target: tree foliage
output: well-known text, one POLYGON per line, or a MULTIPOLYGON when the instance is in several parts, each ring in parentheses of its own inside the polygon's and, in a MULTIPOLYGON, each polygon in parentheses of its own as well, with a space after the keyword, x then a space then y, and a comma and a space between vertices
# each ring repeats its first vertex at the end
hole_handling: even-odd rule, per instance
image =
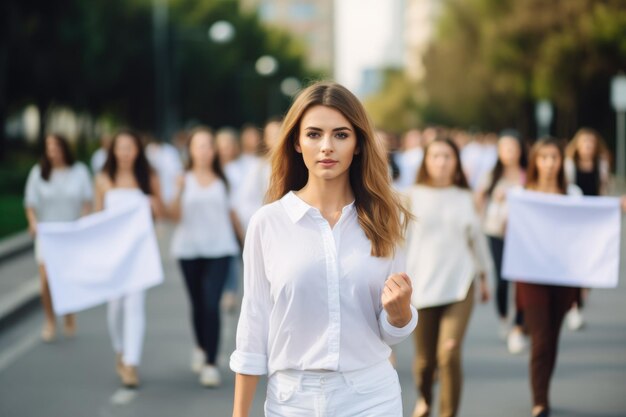
MULTIPOLYGON (((121 122, 140 129, 152 130, 157 126, 152 0, 62 0, 51 2, 40 0, 5 0, 0 6, 0 125, 4 125, 6 114, 21 109, 26 103, 34 103, 43 111, 54 105, 62 105, 96 116, 106 114, 121 122)), ((313 75, 304 67, 301 46, 284 32, 263 27, 256 15, 240 13, 237 1, 202 2, 193 0, 170 0, 167 33, 168 62, 173 105, 181 126, 187 121, 194 120, 215 126, 230 125, 238 126, 247 121, 261 123, 269 114, 282 112, 291 100, 279 92, 280 81, 288 76, 304 80, 313 75), (207 34, 210 27, 217 20, 226 20, 234 26, 236 36, 226 44, 211 42, 207 34), (272 77, 261 77, 254 70, 254 63, 261 55, 271 55, 277 59, 280 67, 272 77)), ((0 159, 3 140, 0 136, 0 159)))
POLYGON ((428 98, 424 116, 427 120, 463 126, 477 125, 486 129, 498 129, 508 126, 515 126, 528 134, 534 134, 534 103, 541 99, 552 100, 556 109, 556 122, 553 130, 558 136, 569 137, 580 125, 592 125, 607 134, 612 131, 612 119, 609 101, 610 78, 620 71, 626 70, 626 9, 622 0, 521 0, 448 0, 445 5, 438 27, 437 35, 425 59, 427 74, 423 84, 428 98))

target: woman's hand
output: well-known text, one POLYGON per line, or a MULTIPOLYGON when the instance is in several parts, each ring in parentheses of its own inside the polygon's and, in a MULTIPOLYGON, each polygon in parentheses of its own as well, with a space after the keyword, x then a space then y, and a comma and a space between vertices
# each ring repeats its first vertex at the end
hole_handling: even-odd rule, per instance
POLYGON ((28 233, 32 236, 30 237, 35 237, 37 232, 37 224, 32 222, 29 222, 28 229, 28 233))
POLYGON ((411 321, 412 315, 410 304, 412 289, 410 278, 404 273, 392 274, 385 282, 381 298, 382 305, 388 315, 388 321, 392 326, 400 328, 405 326, 411 321))

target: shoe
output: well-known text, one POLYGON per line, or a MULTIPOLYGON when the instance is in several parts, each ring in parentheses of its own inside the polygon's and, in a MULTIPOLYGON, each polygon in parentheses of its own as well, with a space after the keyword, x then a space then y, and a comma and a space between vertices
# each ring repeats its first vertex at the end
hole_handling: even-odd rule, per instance
POLYGON ((56 332, 54 324, 48 323, 46 323, 43 328, 41 334, 41 339, 46 343, 51 343, 55 338, 55 332, 56 332))
POLYGON ((550 416, 550 412, 549 408, 544 408, 537 414, 533 414, 533 417, 548 417, 550 416))
POLYGON ((577 331, 583 328, 585 323, 582 315, 578 307, 573 307, 568 311, 566 318, 568 328, 573 331, 577 331))
POLYGON ((417 401, 413 412, 412 417, 429 417, 430 413, 429 407, 428 406, 425 401, 421 400, 417 401))
POLYGON ((507 337, 509 333, 509 326, 505 318, 500 320, 498 332, 499 339, 503 341, 507 340, 507 337))
POLYGON ((127 388, 133 389, 139 387, 139 380, 136 367, 132 366, 122 365, 120 374, 120 378, 123 385, 127 388))
POLYGON ((204 365, 206 361, 204 351, 196 347, 192 352, 190 363, 190 367, 193 373, 200 374, 204 365))
POLYGON ((522 353, 526 349, 527 345, 526 341, 523 336, 522 332, 516 329, 512 329, 507 338, 507 346, 509 353, 513 354, 517 354, 522 353))
POLYGON ((216 366, 212 365, 205 365, 202 369, 199 380, 200 384, 208 388, 216 388, 220 386, 221 382, 221 377, 219 371, 216 366))

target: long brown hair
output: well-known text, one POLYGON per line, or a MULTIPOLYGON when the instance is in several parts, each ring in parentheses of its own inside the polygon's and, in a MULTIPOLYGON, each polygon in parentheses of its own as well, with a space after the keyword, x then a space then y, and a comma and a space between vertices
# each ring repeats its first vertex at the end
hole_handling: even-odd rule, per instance
MULTIPOLYGON (((74 164, 75 160, 74 156, 70 148, 68 140, 62 135, 55 133, 46 136, 46 140, 49 138, 53 138, 57 143, 60 149, 63 156, 64 164, 70 167, 74 164)), ((51 175, 52 169, 52 163, 47 154, 47 149, 44 149, 44 152, 41 158, 39 163, 41 176, 44 181, 48 181, 51 175)))
POLYGON ((195 135, 199 133, 203 133, 208 134, 211 138, 214 151, 214 158, 212 162, 211 167, 214 172, 223 182, 228 192, 229 189, 229 184, 223 170, 219 155, 217 151, 215 140, 215 136, 213 131, 210 127, 204 126, 197 126, 189 132, 186 144, 188 157, 188 160, 186 168, 189 172, 193 167, 193 159, 191 155, 190 148, 192 140, 195 135))
POLYGON ((606 143, 600 134, 595 129, 584 127, 578 130, 565 149, 565 153, 567 157, 573 159, 577 165, 579 160, 578 149, 578 143, 582 136, 588 135, 593 136, 596 142, 595 152, 593 157, 594 163, 594 169, 596 169, 602 159, 609 159, 609 152, 606 143))
POLYGON ((531 189, 537 186, 539 175, 537 165, 538 154, 541 148, 548 146, 553 146, 557 148, 561 159, 561 163, 557 177, 557 185, 562 194, 567 194, 567 182, 564 169, 564 150, 562 141, 552 137, 543 137, 535 142, 530 151, 529 160, 526 177, 526 184, 525 188, 531 189))
POLYGON ((140 135, 129 129, 122 129, 114 135, 110 145, 105 163, 102 170, 114 184, 117 175, 118 165, 114 152, 116 144, 120 136, 125 135, 131 137, 138 151, 137 155, 134 162, 133 173, 136 181, 143 193, 148 194, 152 194, 151 183, 150 181, 153 171, 146 157, 140 135))
POLYGON ((388 257, 393 255, 396 245, 403 240, 407 225, 412 216, 402 203, 400 198, 391 188, 385 149, 380 141, 374 134, 371 123, 361 103, 351 92, 341 85, 330 82, 318 82, 303 90, 297 97, 286 116, 281 129, 277 144, 272 152, 272 171, 266 201, 271 202, 278 200, 290 191, 302 189, 308 181, 308 171, 301 156, 294 147, 298 139, 301 121, 306 111, 313 106, 320 105, 330 107, 340 112, 352 125, 356 134, 359 153, 354 156, 349 171, 350 184, 355 197, 355 205, 360 225, 371 244, 371 255, 377 257, 388 257))
POLYGON ((453 185, 463 189, 469 189, 468 181, 462 167, 459 150, 456 144, 450 139, 446 137, 437 137, 426 145, 424 152, 423 161, 416 177, 416 184, 432 185, 432 181, 426 167, 426 159, 431 146, 436 143, 445 144, 451 148, 455 157, 456 161, 455 171, 452 180, 453 185))

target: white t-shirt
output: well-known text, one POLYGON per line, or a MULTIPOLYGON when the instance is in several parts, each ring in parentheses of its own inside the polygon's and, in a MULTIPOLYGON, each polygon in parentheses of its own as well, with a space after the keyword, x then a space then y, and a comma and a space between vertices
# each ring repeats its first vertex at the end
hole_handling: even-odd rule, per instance
POLYGON ((108 151, 103 148, 98 148, 93 154, 90 161, 92 172, 95 174, 99 173, 103 168, 106 161, 108 155, 108 151))
POLYGON ((151 143, 146 148, 146 155, 152 167, 154 168, 158 175, 162 200, 166 203, 171 202, 175 195, 176 187, 176 178, 182 173, 183 168, 180 156, 176 148, 172 145, 168 143, 151 143))
POLYGON ((454 186, 442 188, 417 185, 410 188, 407 193, 410 200, 411 211, 417 219, 410 223, 407 239, 407 273, 412 280, 413 285, 412 304, 418 308, 438 306, 460 301, 465 298, 474 278, 481 272, 486 272, 489 278, 493 273, 493 264, 485 236, 482 232, 479 218, 474 205, 471 191, 454 186))
POLYGON ((93 197, 91 178, 87 168, 83 163, 77 162, 70 167, 59 169, 52 169, 48 182, 42 178, 39 163, 31 169, 26 183, 24 205, 35 210, 38 222, 59 222, 72 221, 79 218, 84 204, 92 201, 93 197))
POLYGON ((259 375, 284 370, 324 370, 344 372, 363 369, 388 359, 391 352, 390 345, 400 342, 412 332, 417 323, 417 312, 412 307, 412 320, 402 328, 394 327, 389 323, 381 302, 381 294, 386 280, 390 274, 404 271, 403 256, 385 258, 370 256, 371 244, 362 229, 353 203, 343 208, 340 219, 332 229, 317 209, 307 204, 293 192, 288 192, 282 199, 261 208, 251 220, 244 247, 244 296, 237 331, 235 352, 231 355, 230 366, 233 371, 244 374, 259 375))
POLYGON ((409 149, 399 154, 396 161, 399 167, 400 175, 394 184, 398 190, 405 190, 412 185, 415 184, 417 175, 423 160, 424 152, 420 146, 415 148, 409 149))
MULTIPOLYGON (((503 176, 497 182, 491 194, 487 196, 486 204, 483 217, 483 230, 486 235, 494 237, 503 238, 505 233, 505 229, 508 216, 508 209, 506 201, 507 193, 511 190, 521 186, 521 183, 512 181, 503 176)), ((488 188, 491 183, 492 174, 490 173, 484 177, 482 183, 478 188, 486 193, 488 188)))
POLYGON ((207 186, 200 185, 192 172, 186 172, 185 177, 185 184, 182 196, 181 209, 181 219, 174 232, 171 247, 171 254, 178 259, 214 258, 237 255, 239 248, 230 216, 231 205, 228 193, 223 181, 217 179, 207 186))

